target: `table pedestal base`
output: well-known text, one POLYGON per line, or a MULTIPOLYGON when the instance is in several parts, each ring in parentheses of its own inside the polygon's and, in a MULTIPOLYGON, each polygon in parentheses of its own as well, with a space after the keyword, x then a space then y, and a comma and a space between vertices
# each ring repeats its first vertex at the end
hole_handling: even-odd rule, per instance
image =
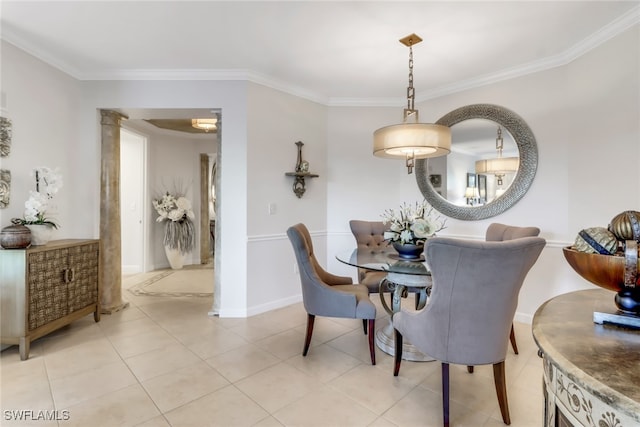
MULTIPOLYGON (((379 328, 376 332, 376 344, 382 351, 392 356, 395 356, 395 346, 394 329, 390 320, 387 325, 382 328, 379 328)), ((421 352, 405 339, 403 339, 402 359, 404 360, 424 362, 433 361, 434 359, 421 352)))
MULTIPOLYGON (((426 306, 428 290, 431 284, 430 276, 411 276, 403 274, 393 273, 389 273, 386 278, 381 281, 380 286, 380 296, 383 307, 391 317, 392 315, 400 310, 401 302, 402 298, 406 298, 410 292, 415 293, 416 299, 416 309, 419 310, 426 306), (387 303, 384 295, 385 291, 391 292, 391 308, 387 303)), ((393 356, 395 355, 395 344, 394 329, 390 318, 388 323, 385 327, 381 328, 376 331, 376 345, 384 352, 393 356)), ((435 360, 420 351, 405 339, 403 339, 402 360, 419 361, 425 362, 435 360)))

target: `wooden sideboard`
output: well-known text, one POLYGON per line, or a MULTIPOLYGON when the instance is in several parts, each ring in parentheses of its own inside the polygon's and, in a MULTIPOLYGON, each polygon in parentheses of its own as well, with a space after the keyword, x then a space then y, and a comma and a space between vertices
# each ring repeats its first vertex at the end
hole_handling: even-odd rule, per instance
POLYGON ((543 357, 543 391, 545 398, 544 425, 548 427, 554 426, 625 427, 640 426, 640 331, 607 324, 602 325, 593 323, 593 312, 615 312, 614 293, 603 289, 594 289, 568 293, 549 300, 538 309, 533 318, 533 335, 543 357))
POLYGON ((67 325, 73 321, 92 313, 96 322, 100 321, 100 285, 99 240, 69 239, 53 241, 45 245, 22 249, 0 250, 0 343, 5 344, 18 344, 21 360, 29 358, 30 342, 67 325))

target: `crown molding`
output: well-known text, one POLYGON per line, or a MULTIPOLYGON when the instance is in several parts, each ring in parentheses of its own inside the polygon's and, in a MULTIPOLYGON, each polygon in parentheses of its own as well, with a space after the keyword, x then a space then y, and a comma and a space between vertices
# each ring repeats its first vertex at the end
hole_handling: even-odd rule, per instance
POLYGON ((547 70, 566 65, 576 59, 635 25, 640 24, 640 6, 637 6, 618 18, 561 53, 524 64, 451 84, 442 86, 416 94, 416 101, 420 102, 463 91, 547 70))
MULTIPOLYGON (((187 69, 159 70, 154 69, 120 70, 83 72, 19 37, 12 29, 5 25, 2 29, 2 39, 78 80, 165 80, 238 81, 249 81, 327 106, 348 107, 397 107, 404 104, 405 98, 350 98, 328 97, 318 93, 271 77, 254 71, 241 69, 217 70, 203 69, 199 70, 187 69)), ((543 71, 565 65, 640 22, 640 6, 637 6, 560 54, 544 58, 521 65, 439 87, 416 94, 416 101, 420 102, 543 71)))

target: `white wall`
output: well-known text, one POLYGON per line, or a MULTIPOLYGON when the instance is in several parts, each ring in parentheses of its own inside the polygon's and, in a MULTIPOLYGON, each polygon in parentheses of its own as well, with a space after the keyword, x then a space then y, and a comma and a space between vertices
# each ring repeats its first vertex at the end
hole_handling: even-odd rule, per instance
POLYGON ((35 180, 31 175, 33 168, 43 166, 60 169, 63 176, 63 186, 52 201, 59 209, 54 219, 62 227, 54 233, 54 238, 96 238, 97 234, 94 222, 95 212, 94 195, 99 189, 95 180, 87 180, 86 176, 95 176, 96 148, 92 141, 83 140, 78 133, 77 114, 82 94, 79 83, 74 79, 44 64, 40 61, 7 43, 1 42, 2 61, 0 88, 7 101, 7 113, 13 124, 12 128, 13 134, 10 156, 0 158, 0 167, 10 170, 12 176, 10 204, 6 209, 0 209, 0 227, 10 225, 10 218, 23 217, 24 205, 30 190, 35 190, 35 180))
POLYGON ((302 300, 299 278, 294 269, 295 259, 290 243, 285 233, 288 227, 300 222, 304 223, 312 233, 320 261, 324 263, 327 209, 327 107, 252 83, 249 88, 248 123, 248 179, 250 183, 248 190, 248 266, 248 304, 249 315, 290 304, 302 300), (301 198, 297 198, 292 189, 294 179, 284 174, 295 170, 297 158, 297 141, 303 141, 302 158, 310 163, 310 171, 320 176, 306 180, 306 190, 301 198), (275 206, 275 213, 269 214, 268 205, 275 206))

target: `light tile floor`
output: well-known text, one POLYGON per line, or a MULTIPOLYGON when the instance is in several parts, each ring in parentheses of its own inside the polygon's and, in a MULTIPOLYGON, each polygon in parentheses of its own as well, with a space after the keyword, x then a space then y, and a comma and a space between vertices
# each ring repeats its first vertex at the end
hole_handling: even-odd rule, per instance
MULTIPOLYGON (((392 376, 393 358, 378 349, 376 366, 371 366, 366 339, 360 320, 317 318, 312 345, 307 358, 301 356, 307 316, 301 303, 245 319, 207 317, 212 302, 210 298, 193 298, 134 296, 123 289, 123 295, 131 304, 125 311, 103 316, 97 324, 91 315, 34 342, 28 361, 20 361, 16 346, 3 351, 0 357, 2 426, 245 426, 442 426, 440 366, 437 362, 403 362, 398 378, 392 376), (32 411, 31 418, 53 414, 66 420, 14 420, 21 410, 32 411)), ((542 425, 542 362, 537 356, 529 325, 515 323, 520 354, 515 356, 509 348, 506 380, 513 427, 542 425)), ((451 366, 451 421, 454 426, 503 426, 496 399, 491 366, 477 366, 474 374, 467 374, 465 366, 451 366)), ((383 327, 388 320, 377 295, 372 295, 378 307, 377 327, 383 327)))

